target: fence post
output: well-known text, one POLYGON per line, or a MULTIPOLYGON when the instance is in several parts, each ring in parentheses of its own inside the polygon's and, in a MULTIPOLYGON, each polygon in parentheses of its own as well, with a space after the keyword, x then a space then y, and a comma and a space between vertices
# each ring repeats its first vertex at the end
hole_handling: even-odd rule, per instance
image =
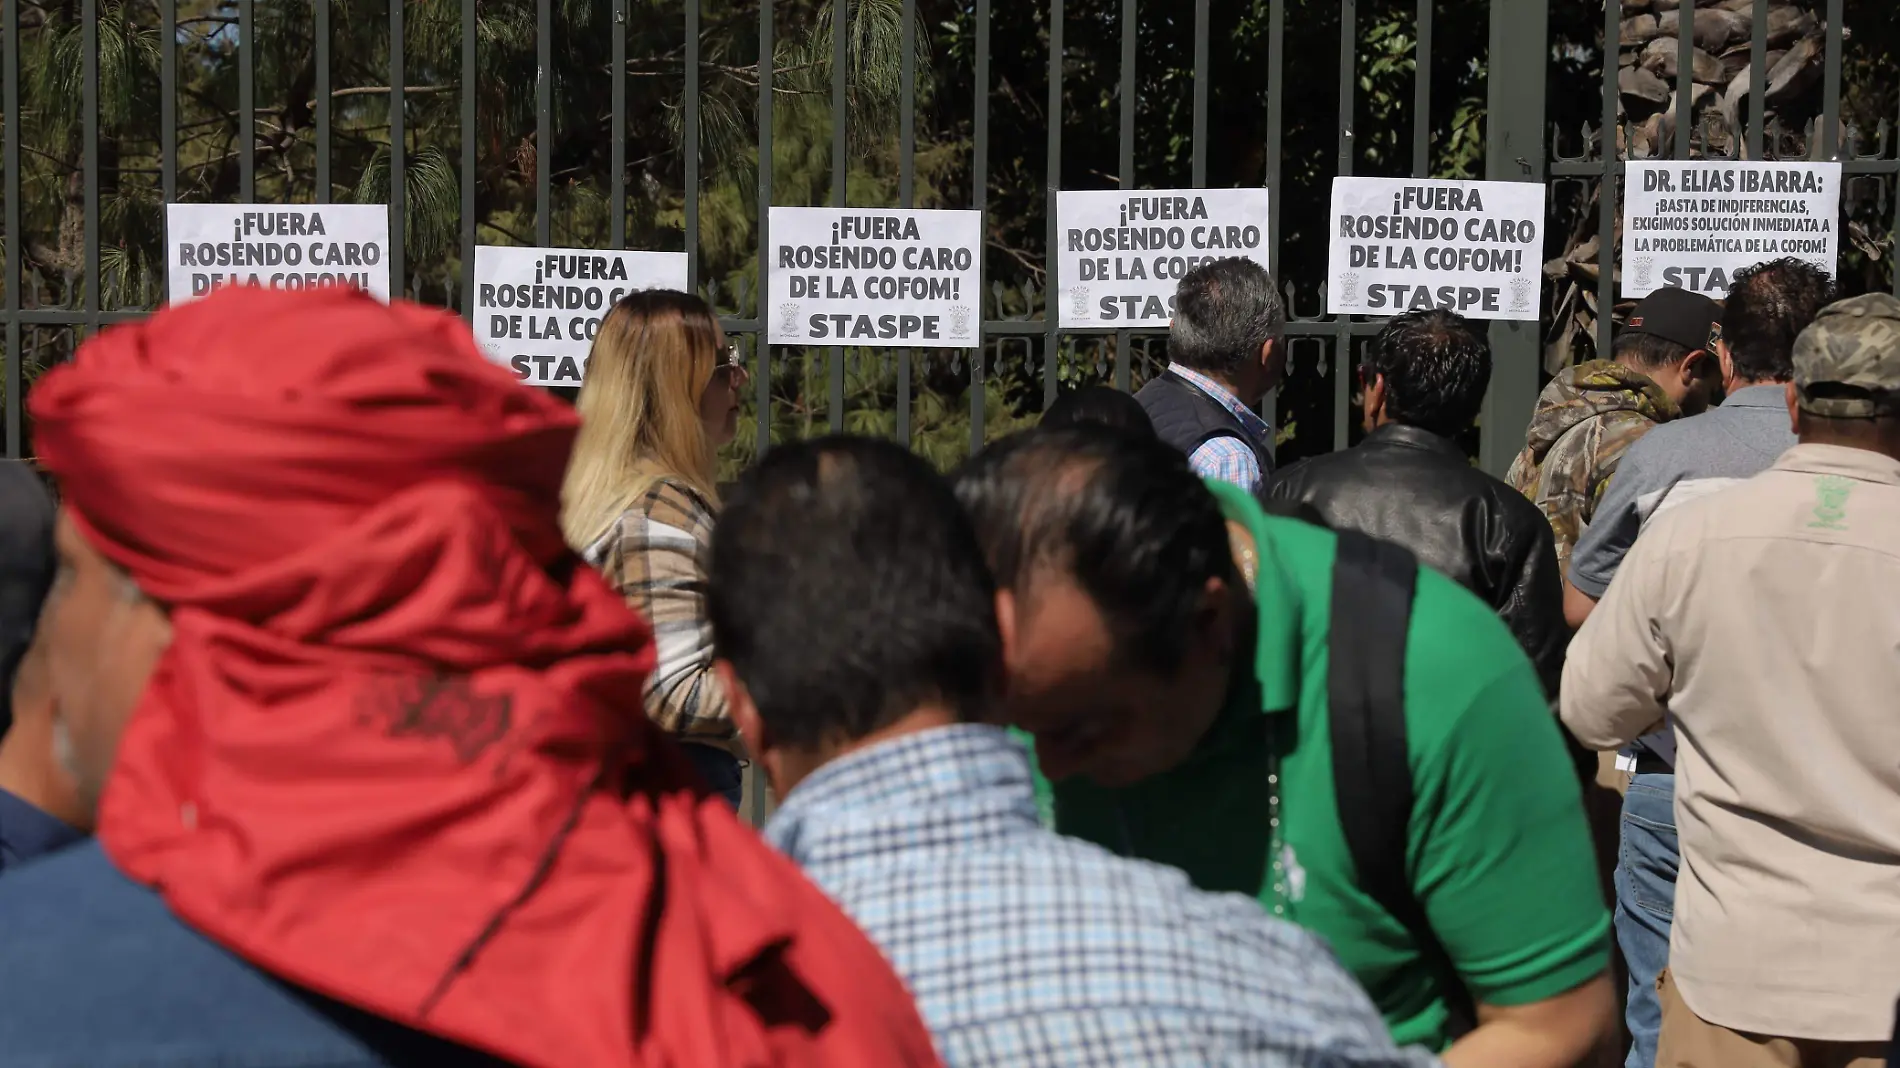
MULTIPOLYGON (((1491 0, 1487 119, 1486 179, 1545 183, 1546 155, 1544 133, 1548 49, 1548 5, 1522 0, 1491 0)), ((1482 415, 1480 462, 1485 470, 1501 478, 1522 446, 1539 390, 1541 323, 1495 321, 1490 329, 1494 368, 1482 415)), ((1543 249, 1532 252, 1538 261, 1540 284, 1543 249)))

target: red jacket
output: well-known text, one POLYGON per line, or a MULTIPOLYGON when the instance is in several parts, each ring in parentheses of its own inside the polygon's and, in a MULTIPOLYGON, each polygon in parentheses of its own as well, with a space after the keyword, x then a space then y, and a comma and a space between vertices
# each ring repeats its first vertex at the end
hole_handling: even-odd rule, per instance
POLYGON ((594 1068, 689 1065, 926 1065, 937 1061, 908 994, 872 945, 835 906, 710 795, 641 712, 641 684, 654 659, 648 628, 562 544, 556 521, 560 480, 577 422, 573 412, 485 361, 458 319, 337 290, 291 294, 234 288, 104 333, 39 382, 30 400, 42 462, 62 480, 67 512, 82 534, 169 611, 175 634, 127 728, 100 812, 100 839, 121 869, 158 889, 179 917, 274 975, 404 1024, 528 1065, 594 1068))

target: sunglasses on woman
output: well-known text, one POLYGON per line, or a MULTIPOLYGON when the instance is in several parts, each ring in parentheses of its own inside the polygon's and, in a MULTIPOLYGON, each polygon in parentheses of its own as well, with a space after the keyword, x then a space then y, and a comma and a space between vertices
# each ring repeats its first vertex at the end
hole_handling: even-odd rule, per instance
POLYGON ((724 376, 730 388, 737 389, 749 380, 749 374, 741 361, 737 343, 729 340, 720 351, 714 370, 715 376, 724 376))

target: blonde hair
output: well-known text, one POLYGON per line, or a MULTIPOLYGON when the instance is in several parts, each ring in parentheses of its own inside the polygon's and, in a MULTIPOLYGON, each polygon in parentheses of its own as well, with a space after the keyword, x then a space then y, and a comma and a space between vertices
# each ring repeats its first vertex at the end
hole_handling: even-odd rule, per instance
POLYGON ((719 325, 707 303, 695 296, 674 290, 632 292, 617 303, 598 327, 577 405, 583 421, 562 487, 562 528, 570 545, 583 552, 607 531, 614 521, 662 479, 676 479, 714 501, 716 451, 701 418, 700 403, 721 355, 719 325))

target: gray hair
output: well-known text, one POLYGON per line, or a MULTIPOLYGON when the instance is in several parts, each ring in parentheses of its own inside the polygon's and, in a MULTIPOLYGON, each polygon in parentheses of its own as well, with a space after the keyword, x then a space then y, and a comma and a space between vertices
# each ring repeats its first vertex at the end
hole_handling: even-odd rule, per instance
POLYGON ((1257 356, 1265 344, 1283 336, 1285 310, 1270 273, 1250 259, 1235 257, 1208 262, 1185 275, 1179 284, 1169 342, 1169 359, 1195 370, 1227 374, 1257 356))

